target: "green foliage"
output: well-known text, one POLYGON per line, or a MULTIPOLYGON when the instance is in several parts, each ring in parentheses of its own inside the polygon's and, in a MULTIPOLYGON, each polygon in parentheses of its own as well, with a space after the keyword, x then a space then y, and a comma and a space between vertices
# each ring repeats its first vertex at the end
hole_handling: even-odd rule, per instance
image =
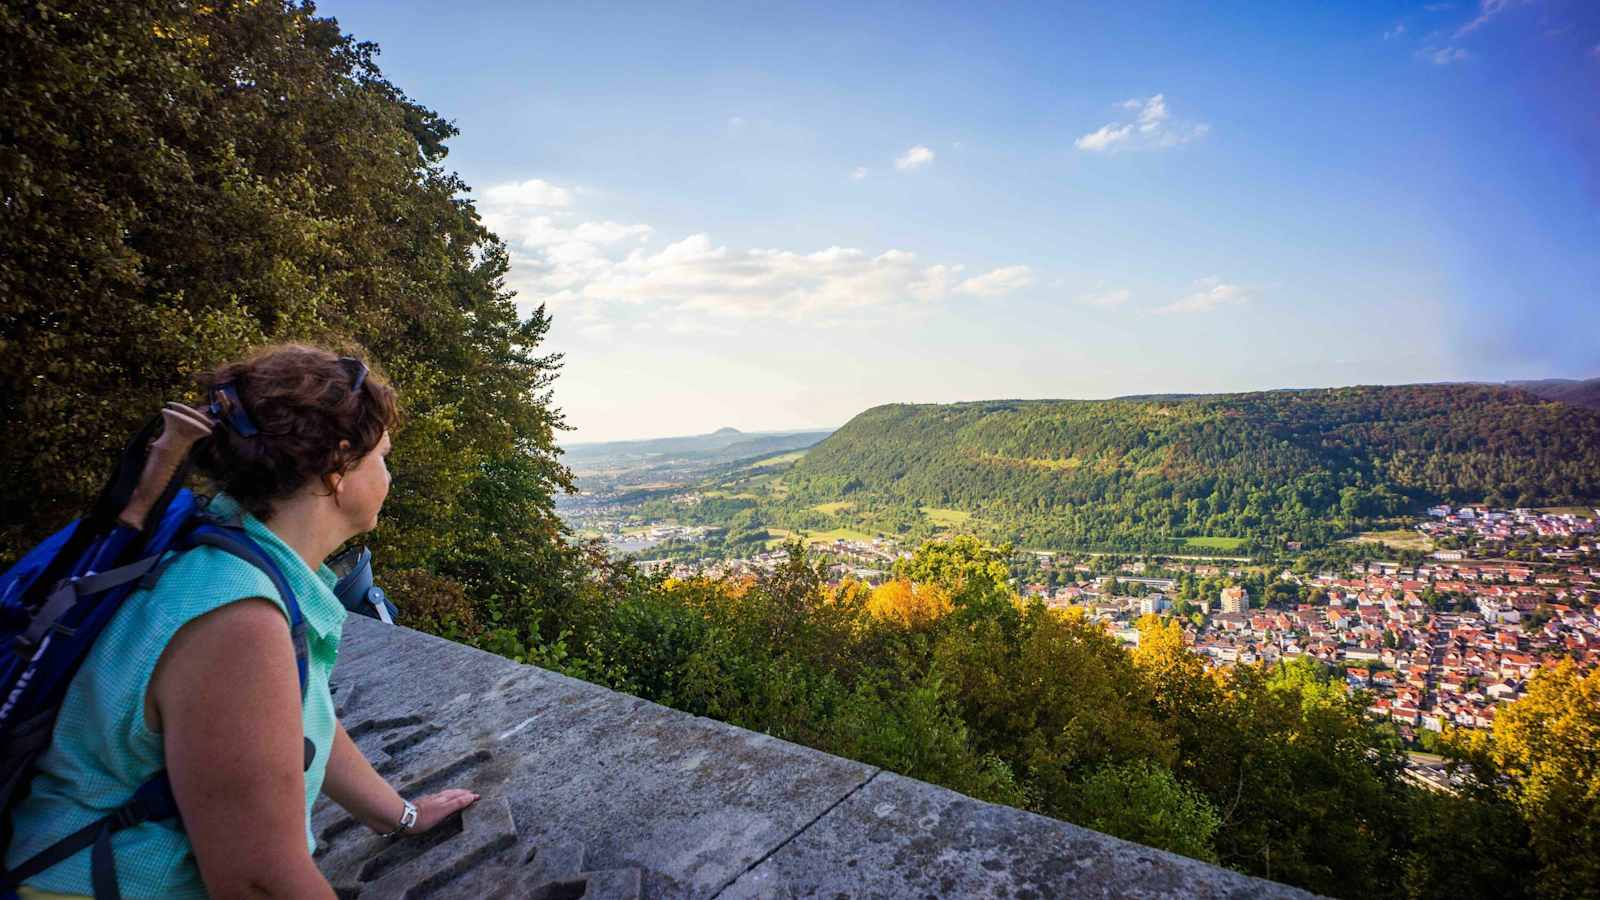
POLYGON ((899 690, 881 676, 863 681, 845 703, 829 735, 832 752, 946 786, 981 799, 1013 805, 1025 803, 1025 796, 1010 767, 995 754, 980 755, 973 750, 969 731, 952 696, 937 673, 930 672, 919 681, 899 690))
POLYGON ((987 546, 972 537, 962 536, 948 541, 929 542, 917 549, 911 558, 898 560, 893 569, 895 576, 919 583, 939 585, 949 591, 951 599, 959 614, 975 619, 1005 616, 1014 610, 1009 564, 1013 552, 1010 546, 995 547, 987 546))
POLYGON ((1529 847, 1527 827, 1512 805, 1494 797, 1477 794, 1459 796, 1419 790, 1413 795, 1408 819, 1409 847, 1403 856, 1402 885, 1405 896, 1415 898, 1488 897, 1512 900, 1542 896, 1536 889, 1529 875, 1538 865, 1529 847))
POLYGON ((407 417, 391 459, 397 475, 382 526, 369 540, 400 605, 442 633, 466 636, 530 616, 525 600, 573 565, 551 497, 571 484, 553 441, 562 421, 549 396, 560 359, 536 352, 550 323, 541 308, 521 319, 503 282, 509 260, 504 244, 482 226, 461 182, 442 163, 454 127, 386 81, 375 64, 376 46, 357 42, 306 4, 274 2, 199 5, 138 0, 41 0, 0 10, 0 99, 6 110, 0 186, 6 209, 0 226, 0 429, 11 438, 0 445, 0 559, 11 558, 86 507, 122 444, 167 399, 192 399, 194 376, 260 343, 301 340, 366 351, 398 388, 407 417), (470 603, 442 604, 438 592, 470 603))
POLYGON ((1568 659, 1553 667, 1539 671, 1530 681, 1526 695, 1497 714, 1492 732, 1457 735, 1448 750, 1469 762, 1480 792, 1519 814, 1526 826, 1528 845, 1537 859, 1536 886, 1540 896, 1567 898, 1592 897, 1600 880, 1600 670, 1581 671, 1568 659))
POLYGON ((1102 768, 1078 785, 1073 803, 1082 811, 1076 818, 1088 827, 1140 843, 1208 861, 1217 861, 1211 840, 1222 822, 1214 806, 1199 792, 1178 782, 1171 770, 1145 761, 1102 768))

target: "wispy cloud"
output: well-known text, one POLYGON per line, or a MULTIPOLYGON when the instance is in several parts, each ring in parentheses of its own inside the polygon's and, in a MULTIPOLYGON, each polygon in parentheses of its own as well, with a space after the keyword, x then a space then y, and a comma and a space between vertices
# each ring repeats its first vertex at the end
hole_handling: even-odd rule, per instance
POLYGON ((655 229, 646 224, 582 218, 576 210, 524 203, 530 195, 571 200, 572 191, 542 182, 540 191, 524 188, 530 181, 486 189, 479 207, 485 224, 506 240, 512 259, 507 285, 518 292, 518 306, 524 313, 540 304, 576 313, 582 323, 605 320, 597 311, 624 306, 647 307, 663 313, 702 314, 730 318, 767 317, 797 319, 873 310, 906 312, 926 304, 960 298, 995 298, 1032 286, 1035 273, 1022 264, 969 273, 960 263, 924 263, 911 251, 892 249, 877 253, 838 245, 811 252, 767 248, 739 249, 715 243, 707 233, 692 234, 654 249, 655 229))
POLYGON ((896 169, 903 171, 910 171, 929 164, 935 160, 935 152, 926 146, 918 145, 910 148, 894 162, 896 169))
POLYGON ((1157 314, 1186 314, 1211 312, 1224 307, 1243 304, 1251 300, 1251 295, 1243 286, 1225 282, 1215 276, 1198 280, 1194 283, 1192 292, 1173 302, 1157 308, 1153 312, 1157 314))
POLYGON ((995 269, 985 274, 966 279, 955 287, 954 291, 959 294, 986 298, 1001 296, 1031 286, 1035 280, 1031 268, 1024 265, 1015 265, 995 269))
POLYGON ((1517 6, 1525 5, 1530 0, 1479 0, 1478 15, 1457 29, 1454 36, 1458 39, 1476 30, 1486 24, 1492 19, 1507 10, 1517 6))
POLYGON ((1459 62, 1463 62, 1470 59, 1471 55, 1463 48, 1449 46, 1441 48, 1425 48, 1418 51, 1418 57, 1436 65, 1447 65, 1459 62))
POLYGON ((1120 289, 1102 290, 1082 295, 1078 298, 1079 302, 1089 305, 1105 308, 1111 308, 1123 305, 1131 298, 1131 291, 1125 288, 1120 289))
POLYGON ((1172 147, 1201 138, 1210 130, 1206 123, 1181 122, 1172 118, 1167 108, 1164 94, 1157 94, 1145 99, 1130 99, 1120 104, 1122 108, 1135 114, 1131 121, 1109 123, 1094 131, 1079 137, 1074 143, 1078 149, 1088 152, 1112 152, 1125 149, 1150 149, 1172 147))
POLYGON ((850 177, 854 180, 859 181, 865 179, 868 175, 868 169, 863 166, 857 166, 852 172, 850 177))
POLYGON ((1406 30, 1404 23, 1398 23, 1384 32, 1383 37, 1386 41, 1402 36, 1406 30))
POLYGON ((1454 8, 1455 4, 1446 2, 1441 3, 1434 3, 1428 4, 1423 7, 1425 11, 1435 13, 1449 10, 1454 8))

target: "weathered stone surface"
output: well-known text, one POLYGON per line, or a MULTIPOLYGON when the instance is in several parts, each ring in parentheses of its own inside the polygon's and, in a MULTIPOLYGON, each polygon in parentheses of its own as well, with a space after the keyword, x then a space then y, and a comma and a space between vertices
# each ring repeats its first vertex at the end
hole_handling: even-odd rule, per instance
POLYGON ((985 804, 936 787, 756 733, 690 715, 416 632, 353 616, 347 625, 335 681, 335 698, 347 730, 375 765, 409 797, 453 786, 476 790, 484 798, 460 817, 430 833, 391 842, 375 837, 325 800, 314 813, 318 863, 344 898, 438 897, 569 898, 857 897, 1296 896, 1299 892, 1012 809, 985 804))
POLYGON ((1016 809, 973 800, 955 792, 882 771, 866 785, 724 891, 720 898, 817 897, 1001 897, 1031 900, 1060 897, 1169 897, 1208 898, 1309 896, 1302 892, 1016 809))

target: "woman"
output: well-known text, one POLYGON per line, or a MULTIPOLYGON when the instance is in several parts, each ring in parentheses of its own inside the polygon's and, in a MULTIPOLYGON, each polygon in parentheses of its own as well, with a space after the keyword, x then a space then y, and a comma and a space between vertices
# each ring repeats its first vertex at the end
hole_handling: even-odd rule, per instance
MULTIPOLYGON (((336 578, 323 561, 349 539, 374 528, 391 481, 385 462, 398 409, 393 389, 356 360, 305 345, 278 346, 222 367, 203 380, 209 396, 222 405, 221 425, 197 448, 196 463, 221 490, 207 511, 239 522, 285 574, 305 616, 309 665, 307 690, 302 698, 286 608, 265 573, 211 546, 188 551, 167 567, 155 587, 132 594, 101 636, 70 686, 28 798, 14 812, 8 867, 116 808, 150 775, 167 769, 184 826, 150 821, 116 833, 111 842, 123 897, 335 897, 314 863, 309 809, 322 791, 377 833, 425 832, 478 798, 466 790, 447 790, 407 803, 377 774, 337 721, 328 685, 346 612, 332 591, 336 578)), ((20 892, 25 899, 91 894, 88 849, 31 878, 20 892)))

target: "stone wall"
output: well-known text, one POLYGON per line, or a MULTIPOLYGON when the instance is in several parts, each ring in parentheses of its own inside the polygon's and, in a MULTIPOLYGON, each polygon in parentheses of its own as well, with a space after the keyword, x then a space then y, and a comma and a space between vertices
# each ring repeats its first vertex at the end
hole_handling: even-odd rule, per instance
POLYGON ((343 723, 376 766, 409 797, 454 785, 476 790, 483 798, 456 820, 428 834, 389 842, 372 835, 324 799, 314 814, 318 862, 343 898, 501 897, 523 898, 988 897, 1305 897, 1302 892, 1008 807, 989 804, 887 771, 668 708, 410 630, 351 616, 333 684, 343 723))

